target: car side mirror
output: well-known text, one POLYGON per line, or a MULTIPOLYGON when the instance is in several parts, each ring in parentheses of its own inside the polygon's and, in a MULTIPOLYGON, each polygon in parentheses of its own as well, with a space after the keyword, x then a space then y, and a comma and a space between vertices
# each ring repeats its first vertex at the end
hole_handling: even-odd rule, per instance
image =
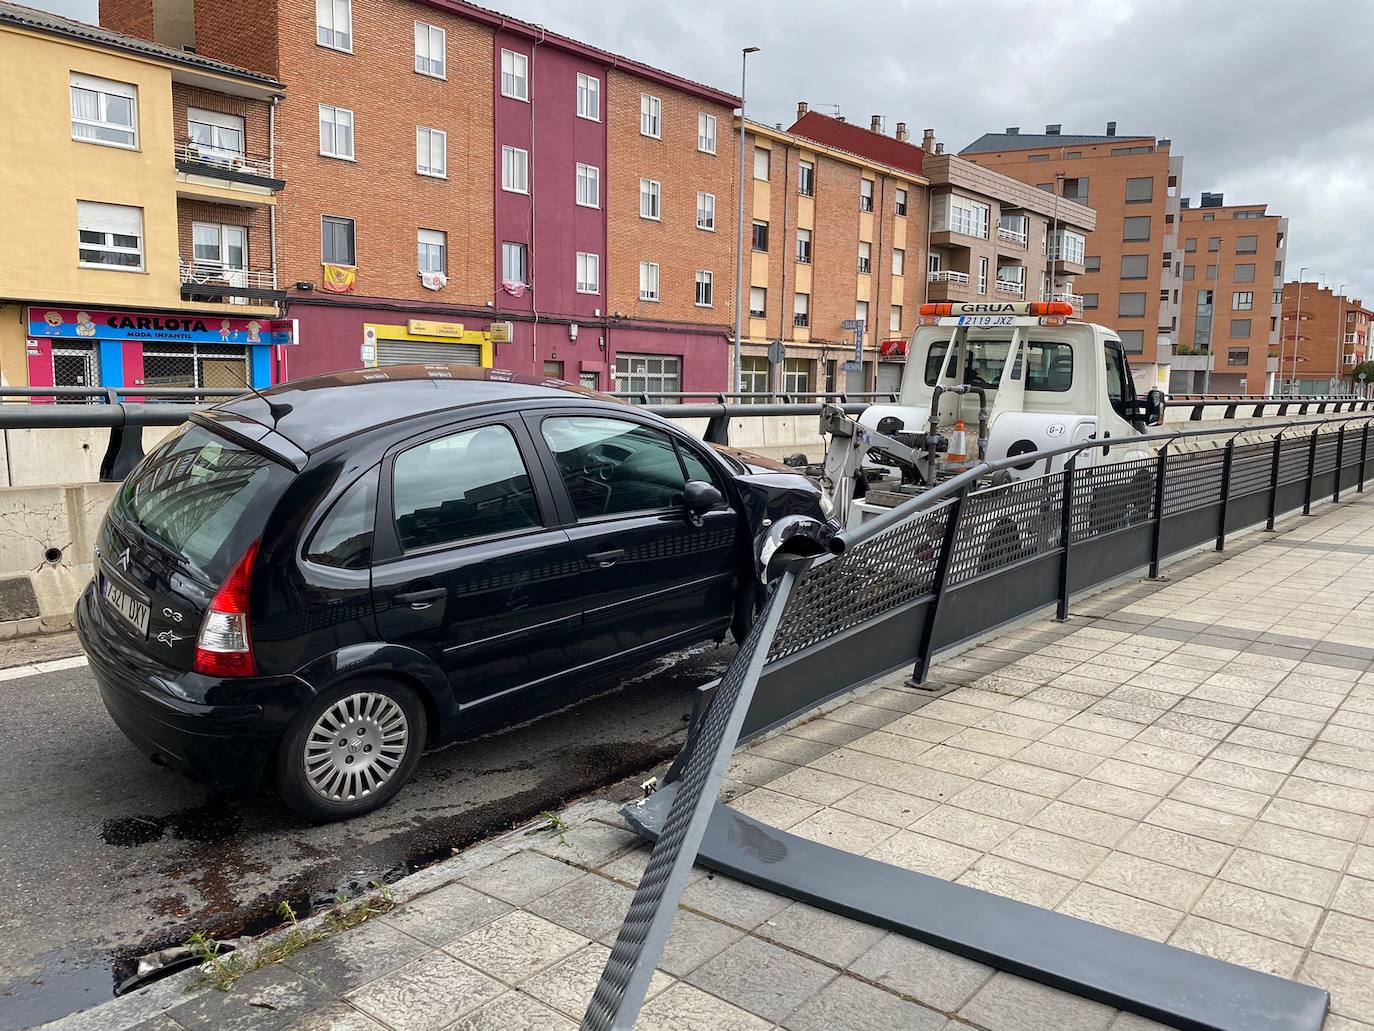
POLYGON ((1154 426, 1162 425, 1164 421, 1165 409, 1165 396, 1162 390, 1156 388, 1148 391, 1145 397, 1145 421, 1147 425, 1154 426))
POLYGON ((725 500, 719 489, 709 482, 697 480, 690 480, 683 487, 683 504, 689 520, 692 524, 698 526, 702 525, 704 514, 718 508, 725 500))

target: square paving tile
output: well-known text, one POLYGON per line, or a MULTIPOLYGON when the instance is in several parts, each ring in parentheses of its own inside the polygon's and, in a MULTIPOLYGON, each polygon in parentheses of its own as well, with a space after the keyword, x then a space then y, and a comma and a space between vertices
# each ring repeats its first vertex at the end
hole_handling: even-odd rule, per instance
POLYGON ((562 885, 581 877, 583 872, 575 867, 532 851, 522 850, 493 865, 469 875, 464 881, 469 887, 517 906, 524 905, 562 885))
POLYGON ((450 1026, 446 1031, 547 1031, 574 1031, 580 1025, 576 1022, 522 993, 511 991, 487 1003, 450 1026))
POLYGON ((954 880, 980 858, 980 852, 956 844, 909 831, 903 831, 894 835, 869 852, 869 858, 933 876, 954 880))
POLYGON ((709 873, 684 891, 682 901, 683 905, 745 930, 751 929, 790 905, 790 900, 718 874, 709 873))
POLYGON ((1292 977, 1303 955, 1303 949, 1241 929, 1191 915, 1185 917, 1169 940, 1169 944, 1210 956, 1214 958, 1265 971, 1283 977, 1292 977))
POLYGON ((1102 846, 1031 827, 1021 827, 993 850, 996 855, 1077 879, 1084 877, 1108 855, 1109 850, 1102 846))
POLYGON ((512 907, 509 903, 481 893, 462 884, 452 884, 408 902, 384 916, 384 922, 435 946, 441 946, 509 912, 512 907))
POLYGON ((1000 971, 959 1010, 960 1016, 981 1026, 1004 1031, 1045 1031, 1048 1027, 1060 1031, 1107 1031, 1118 1011, 1110 1007, 1074 996, 1000 971))
MULTIPOLYGON (((1363 919, 1340 912, 1328 913, 1313 947, 1314 951, 1369 967, 1374 967, 1374 921, 1363 919)), ((1374 970, 1370 970, 1370 976, 1374 979, 1374 970)))
POLYGON ((1224 880, 1277 894, 1292 899, 1320 906, 1326 904, 1340 879, 1338 872, 1242 848, 1236 850, 1223 867, 1219 875, 1224 880))
POLYGON ((957 883, 1044 908, 1052 908, 1060 902, 1074 886, 1074 879, 995 855, 982 857, 974 866, 959 877, 957 883))
POLYGON ((1308 945, 1322 914, 1322 907, 1286 898, 1250 887, 1219 880, 1211 883, 1191 909, 1195 915, 1304 948, 1308 945))
POLYGON ((685 983, 678 983, 645 1005, 636 1024, 636 1031, 684 1031, 691 1028, 709 1028, 713 1031, 768 1031, 773 1026, 771 1022, 685 983))
MULTIPOLYGON (((592 997, 611 950, 604 945, 593 943, 579 950, 570 956, 526 979, 520 986, 520 991, 542 1002, 563 1014, 580 1022, 592 997)), ((674 982, 672 978, 660 970, 651 979, 646 999, 651 999, 674 982)))
POLYGON ((1160 942, 1165 942, 1184 916, 1182 912, 1126 894, 1090 884, 1080 884, 1057 906, 1059 912, 1160 942))
POLYGON ((980 852, 985 852, 1010 835, 1017 828, 1015 823, 959 808, 952 804, 938 807, 913 822, 910 830, 980 852))
POLYGON ((938 802, 879 785, 868 785, 857 790, 834 804, 834 809, 854 814, 902 828, 908 825, 937 806, 938 802))
POLYGON ((885 937, 886 931, 798 902, 765 921, 754 930, 754 934, 793 950, 838 967, 845 967, 885 937))
POLYGON ((992 968, 896 934, 888 934, 851 965, 852 972, 942 1012, 955 1012, 994 974, 992 968))
POLYGON ((724 950, 745 935, 744 931, 721 922, 683 909, 679 909, 658 964, 660 969, 680 978, 724 950))
POLYGON ((780 1022, 833 979, 837 972, 827 966, 772 944, 750 937, 741 940, 687 976, 688 983, 773 1022, 780 1022))
POLYGON ((897 828, 887 823, 833 808, 827 808, 793 826, 789 831, 800 837, 861 855, 865 854, 895 832, 897 828))
POLYGON ((446 946, 447 952, 478 970, 512 984, 574 952, 588 943, 587 938, 525 911, 514 911, 460 938, 446 946))
POLYGON ((618 932, 634 894, 632 889, 596 874, 588 874, 559 888, 530 904, 528 911, 589 939, 599 940, 618 932))
POLYGON ((810 999, 783 1024, 790 1031, 940 1031, 948 1023, 943 1015, 889 992, 846 976, 837 978, 810 999))
POLYGON ((355 991, 348 996, 350 1002, 379 1021, 400 1031, 436 1031, 501 994, 505 990, 500 983, 443 952, 436 951, 355 991))
POLYGON ((362 925, 309 946, 284 961, 287 966, 337 995, 341 995, 414 960, 432 950, 431 946, 380 920, 370 920, 362 925))
POLYGON ((228 991, 202 991, 190 1000, 167 1011, 167 1015, 189 1031, 274 1031, 285 1027, 294 1020, 331 1002, 330 992, 315 982, 282 965, 276 965, 247 975, 228 991))

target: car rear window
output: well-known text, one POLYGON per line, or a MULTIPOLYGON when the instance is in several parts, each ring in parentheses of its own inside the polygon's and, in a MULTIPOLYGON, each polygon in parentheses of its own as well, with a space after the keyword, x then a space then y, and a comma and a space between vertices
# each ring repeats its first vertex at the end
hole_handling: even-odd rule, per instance
POLYGON ((180 556, 188 570, 212 585, 221 584, 238 558, 261 533, 272 507, 294 475, 286 467, 262 455, 248 450, 202 426, 188 423, 145 458, 120 488, 112 507, 111 518, 144 534, 155 543, 180 556))

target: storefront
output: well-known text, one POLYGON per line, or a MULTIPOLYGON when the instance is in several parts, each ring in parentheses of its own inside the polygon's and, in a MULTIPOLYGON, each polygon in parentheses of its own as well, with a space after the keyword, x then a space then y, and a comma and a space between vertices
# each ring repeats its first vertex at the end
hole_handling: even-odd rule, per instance
POLYGON ((412 319, 403 324, 364 323, 360 356, 363 367, 379 367, 417 363, 422 364, 466 365, 493 368, 494 337, 508 342, 510 335, 510 323, 493 323, 490 330, 472 330, 462 323, 412 319))
POLYGON ((298 343, 299 336, 294 321, 263 318, 232 318, 210 313, 158 312, 30 306, 26 310, 27 333, 26 346, 28 381, 30 386, 175 387, 233 388, 246 386, 265 387, 284 378, 283 347, 298 343))
POLYGON ((904 338, 891 338, 881 341, 874 390, 883 393, 899 393, 908 353, 908 341, 904 338))

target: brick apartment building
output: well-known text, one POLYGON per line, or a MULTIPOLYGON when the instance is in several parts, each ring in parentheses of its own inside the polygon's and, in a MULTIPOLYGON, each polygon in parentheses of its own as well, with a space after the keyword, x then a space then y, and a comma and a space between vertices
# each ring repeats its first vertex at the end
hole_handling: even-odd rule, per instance
POLYGON ((734 151, 728 130, 738 98, 458 0, 101 0, 102 24, 260 71, 288 83, 288 97, 275 110, 275 159, 290 184, 277 219, 280 279, 287 288, 286 314, 299 321, 302 345, 291 354, 290 375, 406 360, 470 362, 559 376, 603 388, 718 390, 725 380, 732 293, 713 288, 708 304, 696 304, 698 269, 728 288, 727 247, 733 237, 734 151), (712 189, 722 201, 714 234, 696 232, 694 202, 698 189, 712 189), (486 331, 510 322, 510 342, 491 343, 486 331))
POLYGON ((1085 297, 1085 316, 1116 330, 1132 358, 1138 389, 1166 387, 1172 346, 1177 339, 1179 308, 1175 295, 1180 285, 1183 263, 1178 244, 1179 191, 1182 177, 1182 156, 1170 154, 1170 140, 1148 136, 1118 136, 1114 121, 1103 135, 1064 135, 1060 125, 1047 125, 1044 134, 1021 133, 1018 127, 984 135, 959 152, 961 157, 1095 209, 1098 221, 1085 255, 1085 270, 1076 289, 1085 297))
POLYGON ((1370 359, 1369 340, 1370 321, 1374 314, 1362 301, 1313 282, 1288 282, 1283 284, 1279 350, 1282 366, 1279 375, 1285 392, 1303 394, 1365 393, 1366 387, 1351 379, 1356 366, 1370 359))
POLYGON ((1265 205, 1224 205, 1221 193, 1202 193, 1200 207, 1194 207, 1183 197, 1179 217, 1183 270, 1179 291, 1179 325, 1170 372, 1169 392, 1267 395, 1275 389, 1269 373, 1269 357, 1278 351, 1288 219, 1268 213, 1265 205))

